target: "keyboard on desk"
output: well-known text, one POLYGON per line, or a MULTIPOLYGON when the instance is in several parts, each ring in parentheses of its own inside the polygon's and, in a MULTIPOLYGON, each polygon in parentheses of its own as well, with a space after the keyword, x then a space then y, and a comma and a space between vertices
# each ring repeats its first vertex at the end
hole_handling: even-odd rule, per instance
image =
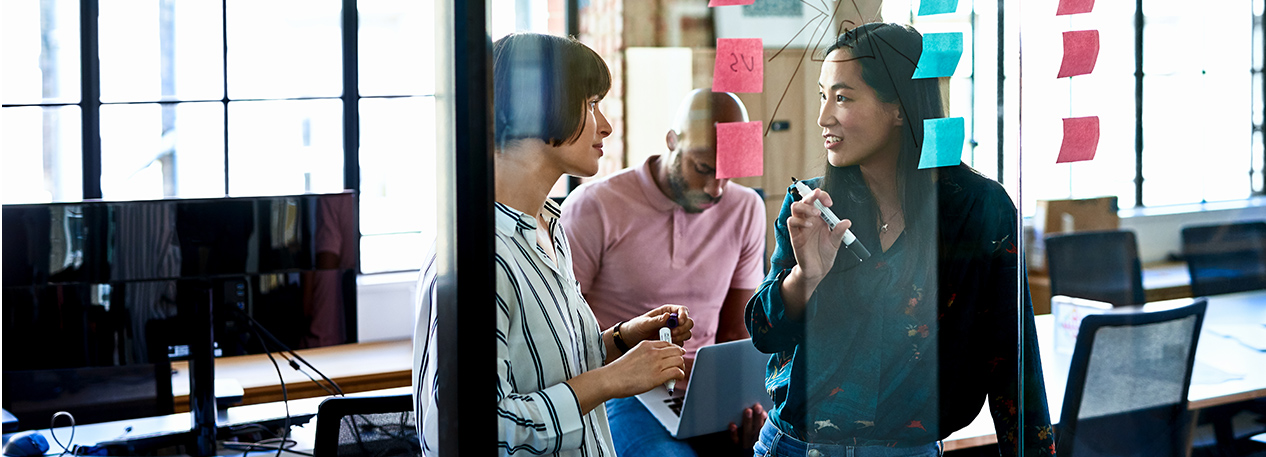
POLYGON ((681 414, 682 404, 684 397, 670 397, 670 398, 663 400, 674 413, 675 415, 680 416, 681 414))

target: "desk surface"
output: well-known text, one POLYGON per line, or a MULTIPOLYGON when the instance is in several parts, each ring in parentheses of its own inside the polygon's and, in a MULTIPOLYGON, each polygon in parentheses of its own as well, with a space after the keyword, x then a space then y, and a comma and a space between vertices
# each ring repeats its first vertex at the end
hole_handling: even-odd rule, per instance
MULTIPOLYGON (((412 342, 407 340, 353 344, 298 350, 298 354, 336 382, 347 393, 386 389, 410 385, 412 361, 412 342)), ((263 354, 219 358, 215 360, 215 377, 236 379, 244 391, 243 405, 282 401, 282 394, 277 373, 268 357, 263 354)), ((329 395, 306 375, 288 367, 285 359, 277 358, 287 390, 287 397, 293 399, 329 395)), ((188 411, 189 375, 188 362, 173 362, 172 367, 176 373, 172 379, 176 411, 188 411)), ((303 365, 304 370, 314 378, 321 379, 318 374, 303 365)))
MULTIPOLYGON (((1211 333, 1210 328, 1256 324, 1256 332, 1266 333, 1266 290, 1210 297, 1197 350, 1192 382, 1189 392, 1189 409, 1198 409, 1266 397, 1266 352, 1254 350, 1238 341, 1211 333)), ((1049 314, 1036 317, 1036 326, 1052 423, 1059 421, 1071 358, 1071 354, 1058 354, 1054 349, 1054 318, 1049 314)), ((950 450, 996 443, 993 425, 986 406, 971 424, 949 436, 945 442, 946 450, 950 450)), ((1188 303, 1189 299, 1148 304, 1145 309, 1160 308, 1188 303)))
MULTIPOLYGON (((1150 302, 1191 297, 1190 276, 1185 262, 1160 262, 1143 265, 1142 280, 1146 300, 1150 302)), ((1043 272, 1031 272, 1028 279, 1035 313, 1039 314, 1048 314, 1050 310, 1050 278, 1043 272)))
MULTIPOLYGON (((94 445, 100 443, 125 440, 156 435, 172 435, 187 432, 192 426, 192 417, 187 412, 162 416, 74 426, 73 442, 67 442, 72 436, 71 426, 34 430, 46 438, 50 446, 50 452, 60 449, 53 438, 54 433, 68 448, 72 445, 94 445)), ((291 418, 310 417, 316 414, 321 402, 328 398, 323 396, 289 401, 288 405, 278 402, 228 408, 220 412, 216 422, 220 428, 279 420, 287 416, 287 409, 291 418)), ((411 393, 410 386, 347 395, 351 397, 365 395, 398 395, 411 393)), ((296 436, 301 444, 293 450, 311 451, 311 444, 296 436)), ((242 455, 242 451, 235 451, 230 454, 221 449, 221 455, 242 455)), ((6 443, 12 434, 6 434, 2 437, 6 443)), ((275 451, 256 454, 259 455, 274 455, 275 451)), ((291 425, 299 425, 298 421, 291 425)))

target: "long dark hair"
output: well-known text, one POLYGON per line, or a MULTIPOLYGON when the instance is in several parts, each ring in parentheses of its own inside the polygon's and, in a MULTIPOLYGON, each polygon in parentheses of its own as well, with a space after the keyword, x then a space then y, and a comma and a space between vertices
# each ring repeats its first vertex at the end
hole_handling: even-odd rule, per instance
MULTIPOLYGON (((861 65, 863 81, 873 89, 882 102, 898 105, 903 121, 900 148, 896 168, 897 191, 905 224, 903 236, 914 254, 901 273, 901 284, 909 283, 915 271, 935 264, 937 225, 936 168, 918 169, 924 135, 924 120, 945 117, 938 78, 912 79, 922 51, 922 35, 910 26, 888 23, 868 23, 841 34, 823 56, 840 49, 849 54, 844 58, 857 61, 861 65)), ((834 196, 838 195, 856 202, 874 202, 874 197, 865 183, 857 166, 836 167, 827 163, 822 188, 834 196)), ((863 223, 880 219, 878 204, 872 203, 875 213, 861 219, 863 223)))
POLYGON ((585 120, 585 102, 592 96, 603 97, 610 90, 612 82, 609 69, 604 60, 592 49, 573 38, 533 33, 515 33, 497 40, 493 47, 495 142, 497 149, 503 148, 506 142, 519 139, 536 138, 555 146, 573 143, 579 139, 585 120))

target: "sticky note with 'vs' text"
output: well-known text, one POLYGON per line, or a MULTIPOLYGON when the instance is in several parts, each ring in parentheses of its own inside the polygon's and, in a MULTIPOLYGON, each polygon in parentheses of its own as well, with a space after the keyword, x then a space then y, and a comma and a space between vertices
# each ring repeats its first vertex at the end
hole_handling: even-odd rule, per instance
POLYGON ((713 92, 758 93, 763 91, 763 65, 764 61, 762 40, 758 38, 743 38, 739 39, 718 39, 714 71, 713 92))

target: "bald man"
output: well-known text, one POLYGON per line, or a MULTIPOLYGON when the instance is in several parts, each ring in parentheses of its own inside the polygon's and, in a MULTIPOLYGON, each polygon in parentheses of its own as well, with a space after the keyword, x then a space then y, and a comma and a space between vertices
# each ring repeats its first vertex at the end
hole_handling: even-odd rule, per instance
MULTIPOLYGON (((697 88, 680 103, 672 127, 665 136, 666 154, 650 156, 644 163, 576 188, 563 202, 562 223, 573 252, 573 268, 583 295, 604 329, 667 303, 688 306, 695 325, 692 338, 685 343, 688 370, 699 347, 748 337, 744 322, 744 307, 763 278, 765 227, 764 205, 754 190, 717 177, 716 122, 747 122, 746 109, 735 95, 697 88)), ((716 455, 717 436, 681 441, 675 440, 634 397, 608 401, 607 409, 617 453, 622 457, 642 455, 716 455)), ((751 446, 766 415, 757 405, 744 411, 744 424, 732 424, 727 441, 734 441, 733 451, 751 455, 751 446)))

